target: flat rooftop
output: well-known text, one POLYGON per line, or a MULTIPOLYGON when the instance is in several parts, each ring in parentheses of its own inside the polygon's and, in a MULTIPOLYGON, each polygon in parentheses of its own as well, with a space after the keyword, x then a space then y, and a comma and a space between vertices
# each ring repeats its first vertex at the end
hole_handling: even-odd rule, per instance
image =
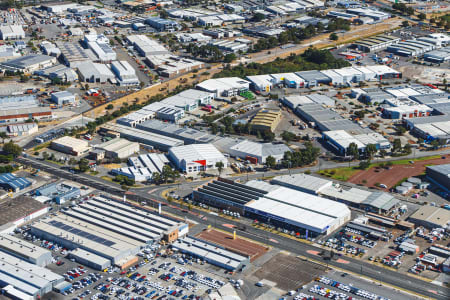
POLYGON ((0 204, 0 225, 3 225, 12 222, 29 215, 42 209, 47 206, 39 202, 30 197, 23 196, 19 196, 13 199, 8 199, 0 204))

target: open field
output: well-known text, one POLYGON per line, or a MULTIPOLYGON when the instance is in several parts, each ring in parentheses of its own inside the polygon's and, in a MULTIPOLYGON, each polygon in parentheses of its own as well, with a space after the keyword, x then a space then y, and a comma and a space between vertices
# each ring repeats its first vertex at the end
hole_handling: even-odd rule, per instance
POLYGON ((280 253, 272 258, 253 274, 261 280, 264 279, 276 283, 277 287, 283 290, 288 291, 295 289, 309 282, 318 276, 325 274, 326 268, 322 266, 309 261, 303 261, 298 258, 280 253))
POLYGON ((253 261, 264 254, 270 249, 254 242, 253 242, 237 237, 234 241, 232 236, 223 232, 215 230, 206 230, 199 233, 197 237, 211 242, 222 246, 229 250, 240 253, 244 255, 250 256, 252 262, 253 261))
POLYGON ((328 169, 322 170, 317 173, 319 174, 337 180, 344 181, 348 181, 350 177, 357 173, 361 170, 356 167, 341 167, 343 168, 328 169))
POLYGON ((424 173, 427 165, 445 164, 450 163, 450 155, 446 155, 444 160, 440 157, 430 159, 414 160, 414 164, 409 163, 409 161, 405 161, 402 163, 394 163, 392 167, 389 169, 373 167, 363 171, 360 171, 350 177, 348 181, 357 184, 364 184, 365 186, 372 187, 377 183, 385 184, 388 190, 389 189, 396 185, 401 180, 406 177, 418 176, 424 173), (362 183, 364 179, 366 183, 362 183))

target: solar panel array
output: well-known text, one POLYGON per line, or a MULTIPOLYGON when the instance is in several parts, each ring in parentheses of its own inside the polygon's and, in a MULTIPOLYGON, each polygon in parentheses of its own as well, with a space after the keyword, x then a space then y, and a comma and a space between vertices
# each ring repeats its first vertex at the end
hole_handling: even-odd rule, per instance
POLYGON ((53 220, 48 223, 53 226, 61 229, 76 235, 86 238, 97 243, 99 243, 109 247, 115 244, 114 242, 105 239, 92 234, 78 229, 58 221, 53 220))

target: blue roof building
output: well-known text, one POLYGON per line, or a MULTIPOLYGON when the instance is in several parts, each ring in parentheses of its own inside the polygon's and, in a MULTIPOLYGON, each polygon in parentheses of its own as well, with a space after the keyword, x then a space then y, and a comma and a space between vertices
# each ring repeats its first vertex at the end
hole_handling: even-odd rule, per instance
POLYGON ((64 202, 72 200, 80 196, 80 190, 79 188, 62 183, 52 183, 39 188, 35 192, 35 196, 45 196, 53 200, 59 204, 63 204, 64 202))
POLYGON ((30 181, 25 178, 21 177, 17 177, 17 176, 11 173, 6 173, 4 174, 0 174, 0 187, 4 188, 6 190, 11 190, 14 192, 24 189, 32 184, 30 181))

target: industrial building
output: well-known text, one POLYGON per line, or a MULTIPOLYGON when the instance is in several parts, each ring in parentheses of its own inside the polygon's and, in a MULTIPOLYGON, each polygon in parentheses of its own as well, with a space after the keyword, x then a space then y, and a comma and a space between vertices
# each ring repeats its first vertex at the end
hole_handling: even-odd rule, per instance
POLYGON ((432 116, 420 118, 415 118, 407 119, 404 121, 407 128, 413 133, 423 138, 427 141, 430 142, 434 140, 442 140, 444 144, 448 144, 450 141, 450 115, 435 115, 437 116, 432 116))
POLYGON ((241 255, 228 250, 216 244, 213 244, 209 242, 191 237, 186 237, 175 242, 171 246, 174 251, 178 251, 200 259, 208 263, 225 269, 231 271, 235 271, 243 268, 250 263, 250 258, 241 255))
POLYGON ((327 76, 319 71, 315 70, 310 70, 312 71, 307 71, 295 72, 295 74, 302 78, 305 82, 304 86, 307 87, 312 87, 317 86, 320 84, 329 84, 332 80, 327 76))
POLYGON ((136 125, 144 122, 155 117, 159 119, 170 121, 175 123, 179 120, 184 117, 185 113, 184 109, 176 107, 172 105, 161 102, 155 102, 150 104, 135 112, 131 113, 124 117, 118 119, 117 122, 119 124, 132 127, 136 127, 136 125))
POLYGON ((30 54, 16 58, 0 63, 0 69, 4 71, 8 70, 9 71, 19 71, 27 73, 31 73, 38 70, 54 65, 57 61, 56 57, 39 54, 30 54))
POLYGON ((158 120, 154 119, 143 122, 135 126, 137 127, 135 128, 173 138, 184 141, 184 144, 193 144, 210 143, 218 139, 215 135, 210 134, 206 131, 201 131, 193 128, 185 127, 181 127, 175 124, 172 124, 158 120))
POLYGON ((144 35, 132 35, 127 37, 128 42, 133 45, 136 51, 138 51, 141 56, 145 57, 149 55, 153 55, 170 54, 170 53, 164 46, 153 40, 144 35))
POLYGON ((18 238, 12 235, 6 234, 0 234, 0 257, 4 252, 23 260, 29 263, 42 267, 44 267, 52 262, 52 255, 51 251, 28 242, 18 238))
POLYGON ((406 56, 414 56, 414 57, 423 55, 425 53, 433 50, 437 47, 435 45, 424 41, 414 40, 408 40, 404 41, 401 41, 396 44, 391 45, 387 47, 386 51, 393 53, 397 55, 406 56))
POLYGON ((8 125, 5 127, 0 127, 0 131, 5 131, 9 137, 10 136, 14 137, 21 136, 27 136, 38 132, 38 125, 35 123, 26 123, 22 124, 8 125))
POLYGON ((56 42, 57 47, 61 52, 61 57, 66 65, 73 68, 78 66, 78 64, 94 59, 92 52, 92 55, 78 43, 76 42, 56 42))
POLYGON ((124 167, 111 170, 111 173, 115 175, 122 175, 132 179, 138 182, 151 181, 152 179, 153 173, 161 173, 163 169, 164 165, 168 164, 169 162, 168 158, 163 154, 153 153, 145 154, 136 157, 130 157, 128 160, 129 167, 124 167))
POLYGON ((35 95, 22 95, 18 96, 0 96, 0 107, 2 107, 2 110, 7 110, 18 109, 23 108, 38 107, 39 104, 37 100, 35 95))
POLYGON ((80 77, 80 82, 97 83, 104 83, 108 82, 115 83, 115 76, 107 66, 108 65, 98 63, 94 63, 91 61, 88 61, 77 64, 77 69, 80 77))
POLYGON ((170 54, 160 54, 158 55, 146 55, 146 61, 151 68, 155 68, 159 75, 164 76, 162 77, 172 78, 179 75, 203 68, 205 63, 195 60, 188 58, 177 56, 170 54))
POLYGON ((115 51, 111 48, 109 39, 105 35, 101 34, 100 35, 94 34, 89 34, 84 36, 84 41, 87 46, 97 57, 98 61, 105 63, 109 63, 117 58, 115 51))
POLYGON ((424 60, 429 61, 433 63, 444 63, 450 61, 450 46, 447 47, 431 51, 428 52, 424 54, 424 60))
POLYGON ((56 65, 42 69, 38 71, 34 71, 36 75, 43 76, 48 78, 53 79, 57 78, 61 80, 61 82, 74 82, 78 80, 78 74, 72 68, 65 66, 61 64, 56 64, 56 65))
POLYGON ((395 96, 378 87, 373 87, 375 88, 355 88, 351 90, 351 96, 356 99, 368 104, 378 103, 379 104, 383 103, 386 100, 394 100, 395 96))
POLYGON ((105 157, 110 158, 116 158, 121 159, 126 158, 134 154, 139 152, 140 148, 139 143, 135 142, 131 142, 125 139, 121 138, 115 138, 111 140, 94 147, 96 148, 105 151, 105 157))
POLYGON ((238 157, 256 164, 264 164, 268 156, 274 157, 278 163, 283 157, 285 153, 292 150, 289 147, 282 143, 277 144, 269 143, 262 143, 239 139, 227 138, 219 139, 213 143, 220 151, 224 153, 228 153, 232 157, 238 157))
POLYGON ((3 41, 9 40, 20 39, 24 39, 25 37, 25 33, 21 25, 6 25, 2 24, 1 26, 0 24, 0 40, 5 40, 3 41))
POLYGON ((225 78, 209 79, 197 84, 196 88, 212 93, 214 93, 214 97, 217 98, 224 96, 225 97, 230 97, 238 95, 241 91, 248 91, 250 87, 250 82, 242 79, 238 77, 228 77, 230 78, 225 78))
POLYGON ((428 179, 433 183, 437 185, 448 192, 450 192, 450 164, 444 164, 440 165, 428 166, 426 168, 426 174, 428 179))
POLYGON ((239 42, 236 40, 233 41, 229 40, 213 40, 215 41, 211 41, 207 44, 218 47, 221 51, 229 53, 245 53, 248 51, 249 47, 247 43, 243 43, 239 42))
POLYGON ((70 258, 75 260, 76 262, 94 269, 102 271, 111 266, 111 261, 103 257, 79 248, 75 248, 77 249, 72 250, 69 255, 70 258))
POLYGON ((54 287, 64 281, 64 277, 61 276, 45 268, 30 263, 3 252, 4 253, 0 253, 0 281, 4 286, 8 286, 7 293, 15 299, 35 299, 43 297, 47 293, 51 292, 54 287))
POLYGON ((16 227, 20 226, 24 223, 39 217, 43 215, 48 212, 48 207, 37 201, 32 198, 24 196, 15 197, 13 201, 5 201, 0 204, 0 233, 11 233, 16 227))
POLYGON ((52 120, 53 114, 49 107, 31 107, 29 108, 10 109, 0 110, 0 122, 7 123, 22 123, 26 122, 30 120, 52 120))
POLYGON ((385 117, 392 119, 404 119, 429 116, 433 110, 432 108, 422 104, 409 103, 405 104, 399 103, 399 105, 388 107, 384 107, 382 112, 385 117))
POLYGON ((193 197, 194 201, 217 207, 239 212, 244 216, 285 229, 300 232, 308 237, 329 234, 350 220, 350 211, 346 205, 306 193, 280 186, 276 186, 260 181, 251 181, 244 185, 227 179, 219 178, 208 183, 198 188, 193 191, 193 197))
POLYGON ((172 32, 179 30, 181 27, 177 22, 172 20, 164 19, 157 17, 152 17, 145 20, 145 23, 156 29, 157 31, 161 31, 172 32))
POLYGON ((157 149, 164 151, 168 151, 171 147, 180 146, 185 143, 181 140, 165 136, 126 126, 118 124, 106 124, 101 126, 100 132, 103 133, 110 132, 114 132, 119 133, 120 137, 125 138, 131 141, 134 141, 142 144, 149 145, 157 149))
POLYGON ((377 150, 386 149, 384 150, 390 149, 391 145, 389 141, 384 137, 380 134, 375 132, 355 134, 354 136, 347 131, 343 130, 336 130, 332 131, 326 131, 322 133, 322 136, 325 141, 341 155, 347 156, 348 146, 353 143, 357 145, 358 149, 361 153, 361 154, 365 152, 366 147, 370 144, 375 145, 377 150))
POLYGON ((301 174, 283 175, 274 177, 271 181, 271 184, 281 185, 292 189, 326 198, 335 201, 340 202, 353 207, 377 213, 385 213, 390 211, 398 206, 400 201, 388 193, 377 191, 374 192, 352 187, 343 186, 326 179, 302 173, 301 174))
POLYGON ((250 88, 257 92, 270 92, 273 86, 273 78, 269 75, 265 74, 267 75, 261 75, 247 76, 246 79, 250 81, 250 88))
POLYGON ((285 96, 279 100, 281 101, 282 103, 294 111, 295 111, 296 107, 299 106, 311 104, 320 104, 329 107, 334 107, 335 105, 335 100, 327 96, 319 94, 311 94, 307 95, 297 95, 285 96))
POLYGON ((201 106, 208 105, 210 104, 214 97, 213 93, 192 89, 188 89, 178 94, 163 100, 160 102, 167 104, 183 109, 188 112, 196 109, 201 106))
POLYGON ((60 92, 55 92, 51 94, 51 101, 55 103, 59 106, 61 106, 68 105, 68 104, 72 105, 74 104, 76 99, 74 94, 71 93, 67 91, 58 91, 60 92))
POLYGON ((217 169, 216 163, 221 162, 223 163, 223 168, 228 168, 228 161, 222 153, 216 148, 211 144, 192 144, 188 145, 170 148, 168 156, 170 160, 174 163, 177 168, 189 174, 203 171, 207 171, 211 169, 217 169))
POLYGON ((68 136, 64 136, 62 137, 57 139, 51 142, 50 148, 60 152, 76 156, 78 156, 82 155, 86 153, 91 149, 87 141, 85 140, 78 139, 68 136))
POLYGON ((54 182, 56 183, 51 183, 41 187, 35 190, 35 195, 37 196, 46 197, 48 200, 45 201, 54 201, 58 204, 63 204, 68 201, 74 200, 80 197, 80 189, 74 186, 61 182, 54 182))
POLYGON ((32 185, 32 182, 31 182, 27 179, 23 177, 18 177, 14 174, 10 173, 2 173, 4 174, 0 174, 0 187, 8 191, 11 191, 16 192, 24 189, 32 185))
POLYGON ((371 52, 383 50, 390 46, 399 42, 401 38, 395 36, 387 35, 381 34, 383 35, 378 35, 358 40, 351 45, 359 50, 366 52, 371 52))
POLYGON ((446 228, 450 221, 450 210, 434 206, 428 205, 423 205, 415 212, 410 216, 408 220, 413 223, 417 226, 423 226, 429 229, 440 228, 446 228))
POLYGON ((294 73, 281 73, 277 74, 273 74, 269 75, 273 78, 272 80, 275 85, 281 85, 285 86, 289 88, 300 88, 304 87, 304 80, 300 77, 294 73))
POLYGON ((141 83, 140 82, 133 67, 126 61, 113 61, 111 64, 111 69, 114 73, 118 79, 119 85, 121 86, 125 86, 138 85, 141 83))
POLYGON ((267 131, 274 132, 276 128, 279 124, 282 118, 282 114, 281 110, 277 109, 262 109, 254 116, 250 122, 252 130, 264 132, 267 131))

